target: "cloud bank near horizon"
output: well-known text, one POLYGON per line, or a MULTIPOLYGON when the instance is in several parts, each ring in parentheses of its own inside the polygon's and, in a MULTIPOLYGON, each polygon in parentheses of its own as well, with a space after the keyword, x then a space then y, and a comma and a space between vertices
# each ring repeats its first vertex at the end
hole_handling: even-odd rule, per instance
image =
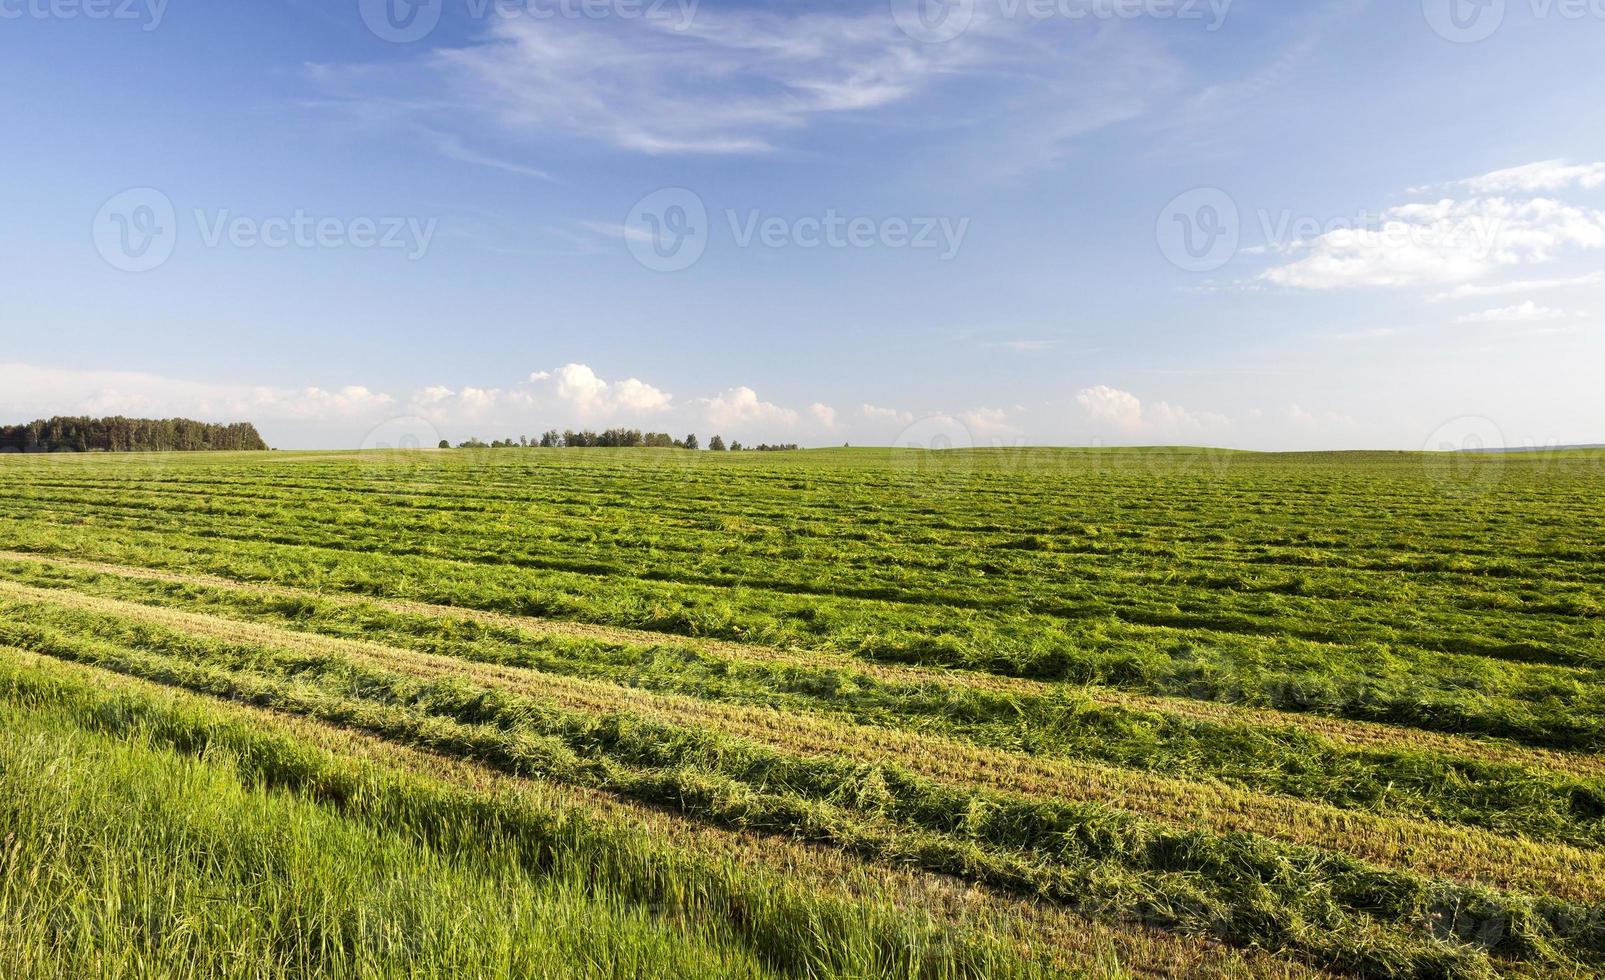
POLYGON ((583 362, 531 372, 521 381, 501 386, 433 385, 394 395, 357 384, 340 386, 236 385, 171 378, 144 372, 63 368, 0 362, 0 413, 13 422, 55 415, 187 416, 209 421, 251 421, 278 448, 374 448, 525 436, 536 438, 546 429, 598 430, 616 426, 749 442, 794 442, 805 446, 862 445, 950 448, 1037 445, 1208 445, 1234 448, 1283 449, 1291 447, 1357 448, 1374 445, 1375 431, 1343 413, 1311 411, 1295 404, 1256 409, 1238 417, 1142 396, 1123 388, 1100 384, 1069 392, 1062 402, 1037 405, 902 408, 864 402, 842 409, 818 401, 791 407, 767 399, 750 386, 736 385, 705 395, 683 398, 636 376, 611 381, 583 362))

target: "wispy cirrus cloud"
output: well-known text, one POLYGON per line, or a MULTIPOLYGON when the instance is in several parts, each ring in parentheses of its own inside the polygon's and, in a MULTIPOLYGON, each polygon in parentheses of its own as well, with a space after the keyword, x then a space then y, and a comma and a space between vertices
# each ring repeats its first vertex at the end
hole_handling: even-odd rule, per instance
MULTIPOLYGON (((422 118, 443 129, 477 119, 512 137, 564 134, 647 154, 746 154, 773 151, 778 136, 824 116, 875 109, 910 98, 944 75, 983 62, 989 32, 982 27, 951 44, 921 44, 901 32, 887 12, 782 14, 777 12, 703 9, 687 23, 655 18, 491 17, 481 40, 463 46, 435 49, 421 61, 384 67, 315 65, 312 76, 336 99, 368 117, 422 118)), ((465 149, 461 142, 437 140, 441 152, 513 170, 526 168, 465 149)))
MULTIPOLYGON (((1187 72, 1158 35, 1134 20, 1091 16, 1026 17, 1018 3, 978 0, 963 34, 943 43, 923 43, 903 31, 883 1, 824 9, 699 7, 691 19, 490 16, 475 40, 384 64, 318 64, 307 70, 325 96, 309 104, 348 111, 368 125, 404 126, 423 133, 438 153, 453 159, 544 179, 548 169, 477 148, 573 139, 646 155, 751 155, 791 148, 805 130, 831 119, 862 118, 897 106, 896 128, 971 132, 994 174, 1014 174, 1053 164, 1076 138, 1168 105, 1187 87, 1187 72)), ((1063 8, 1102 9, 1073 0, 1063 8)))
POLYGON ((1605 162, 1577 164, 1561 159, 1553 159, 1504 169, 1454 182, 1451 186, 1462 187, 1479 194, 1552 192, 1571 189, 1593 190, 1605 186, 1605 162))

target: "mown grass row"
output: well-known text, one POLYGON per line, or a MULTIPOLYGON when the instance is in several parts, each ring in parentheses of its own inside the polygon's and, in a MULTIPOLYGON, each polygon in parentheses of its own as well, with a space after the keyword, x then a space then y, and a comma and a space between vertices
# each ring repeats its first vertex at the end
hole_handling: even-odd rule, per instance
MULTIPOLYGON (((1206 780, 1164 777, 1096 763, 1041 758, 938 736, 792 713, 651 693, 600 681, 578 679, 297 632, 269 626, 75 594, 0 583, 0 589, 29 604, 83 611, 122 630, 124 621, 151 625, 189 637, 289 651, 320 660, 329 656, 423 679, 458 679, 538 699, 587 716, 624 711, 677 726, 717 731, 791 755, 826 757, 871 766, 890 761, 941 783, 1015 795, 1111 804, 1172 826, 1203 826, 1219 834, 1249 833, 1343 852, 1384 867, 1409 868, 1467 883, 1587 902, 1605 900, 1605 853, 1429 822, 1379 816, 1233 788, 1206 780)), ((982 680, 991 686, 1018 686, 1029 682, 982 680)), ((907 669, 877 669, 894 675, 907 669)))
POLYGON ((190 533, 407 557, 413 555, 695 586, 729 586, 1005 614, 1024 608, 1049 619, 1115 618, 1129 623, 1352 644, 1368 642, 1518 661, 1598 667, 1605 663, 1599 620, 1605 613, 1605 597, 1582 584, 1553 581, 1546 563, 1514 562, 1500 572, 1442 580, 1432 574, 1354 575, 1341 570, 1342 541, 1308 536, 1307 546, 1270 564, 1271 556, 1248 548, 1205 557, 1171 546, 1111 563, 1121 532, 1083 523, 1058 527, 1044 518, 1020 531, 963 532, 946 542, 894 524, 881 544, 816 537, 806 533, 806 508, 786 520, 766 513, 755 526, 777 529, 753 539, 739 486, 722 502, 707 501, 668 520, 659 505, 620 524, 609 511, 632 506, 629 490, 608 509, 593 506, 563 521, 550 498, 523 501, 522 508, 457 492, 449 505, 467 512, 446 521, 413 497, 365 499, 355 473, 345 490, 288 489, 282 498, 263 499, 252 485, 221 485, 203 499, 188 489, 91 488, 64 483, 52 494, 14 488, 0 503, 16 513, 45 509, 66 520, 86 518, 130 528, 185 525, 190 533), (1394 613, 1406 601, 1413 614, 1403 622, 1394 613), (708 518, 710 505, 726 516, 708 518))
MULTIPOLYGON (((1044 465, 1012 467, 1000 453, 814 453, 764 459, 634 453, 394 454, 290 455, 203 460, 155 457, 29 459, 12 468, 24 486, 102 488, 272 501, 285 493, 361 499, 377 517, 389 502, 406 509, 493 513, 509 510, 583 519, 605 509, 629 509, 642 498, 659 504, 639 522, 594 528, 592 537, 650 527, 650 517, 698 514, 703 520, 686 526, 716 528, 724 513, 756 518, 765 539, 778 530, 765 522, 779 515, 802 537, 842 538, 869 545, 907 539, 897 534, 876 537, 877 528, 917 533, 921 544, 942 545, 945 533, 966 534, 1033 528, 1055 536, 1076 530, 1105 532, 1117 558, 1121 543, 1231 544, 1257 549, 1333 549, 1334 560, 1353 554, 1379 559, 1378 570, 1422 569, 1420 559, 1445 544, 1457 563, 1469 558, 1499 562, 1574 561, 1598 551, 1573 551, 1600 523, 1573 509, 1579 491, 1591 492, 1605 455, 1495 460, 1461 457, 1456 464, 1479 464, 1489 478, 1458 487, 1436 459, 1402 454, 1274 457, 1236 454, 1200 471, 1183 453, 1080 453, 1062 451, 1035 454, 1044 465), (1226 492, 1239 507, 1220 507, 1226 492), (1519 510, 1533 521, 1510 521, 1519 510), (831 515, 851 519, 831 527, 831 515)), ((1231 558, 1231 551, 1213 548, 1199 557, 1231 558)))
MULTIPOLYGON (((97 707, 87 713, 74 709, 76 725, 144 742, 156 741, 183 754, 231 761, 255 755, 230 747, 242 730, 258 745, 265 738, 335 763, 339 777, 379 775, 447 790, 514 815, 520 839, 548 840, 547 825, 601 831, 600 840, 641 844, 665 859, 663 868, 682 870, 673 899, 664 901, 630 887, 647 914, 692 923, 704 912, 731 923, 748 948, 758 949, 767 933, 749 931, 740 905, 725 904, 732 887, 775 885, 846 915, 851 922, 911 951, 942 945, 979 948, 937 960, 977 964, 999 949, 1005 976, 1039 974, 1044 965, 1057 976, 1157 976, 1292 980, 1325 974, 1290 959, 1127 923, 1101 923, 1035 900, 977 888, 957 878, 858 859, 838 849, 721 827, 617 795, 499 771, 493 768, 308 717, 211 697, 128 675, 0 645, 0 678, 23 674, 22 699, 57 704, 65 687, 97 707), (210 719, 203 728, 188 724, 175 733, 170 721, 180 717, 210 719), (533 830, 523 814, 542 814, 533 830)), ((351 793, 319 776, 310 781, 248 766, 237 770, 252 786, 301 794, 353 821, 371 821, 373 793, 351 793)), ((819 942, 829 942, 834 921, 829 914, 812 919, 819 942)), ((805 968, 820 977, 831 974, 815 960, 805 968)), ((966 976, 947 968, 929 975, 966 976)), ((804 970, 794 957, 783 969, 804 970)))
POLYGON ((290 545, 212 541, 169 534, 100 531, 90 527, 11 527, 4 539, 22 549, 308 588, 773 645, 834 648, 871 661, 964 668, 1005 675, 1101 685, 1140 692, 1412 726, 1432 731, 1492 735, 1543 747, 1605 751, 1605 684, 1591 671, 1364 645, 1352 647, 1137 626, 1112 620, 1068 624, 1039 617, 958 621, 939 612, 870 603, 794 598, 740 589, 691 589, 637 581, 622 582, 418 557, 400 560, 290 545))
MULTIPOLYGON (((1383 464, 1355 457, 1351 469, 1305 465, 1307 458, 1264 468, 1254 456, 1240 456, 1208 474, 1155 479, 1140 466, 1067 466, 1062 472, 1000 472, 979 456, 972 471, 939 466, 908 471, 891 457, 860 457, 849 469, 830 466, 841 454, 813 454, 777 465, 724 466, 720 457, 683 457, 671 468, 647 454, 526 453, 407 457, 275 458, 286 465, 265 466, 261 457, 228 468, 191 460, 117 466, 100 460, 18 468, 13 493, 38 493, 45 505, 110 490, 110 501, 156 493, 160 505, 204 496, 198 510, 229 514, 231 502, 255 502, 268 510, 299 510, 306 502, 347 517, 346 503, 358 504, 357 528, 409 518, 431 538, 447 528, 427 523, 434 512, 503 520, 539 515, 521 526, 532 542, 557 541, 573 546, 648 542, 673 551, 681 537, 723 531, 739 552, 787 540, 810 558, 814 549, 850 541, 853 565, 865 564, 881 546, 918 543, 915 560, 956 547, 1008 542, 1033 531, 1046 543, 1072 543, 1115 563, 1114 568, 1151 566, 1156 556, 1213 561, 1284 559, 1295 568, 1312 552, 1322 552, 1339 568, 1391 571, 1463 570, 1474 577, 1585 581, 1600 555, 1584 546, 1599 524, 1586 513, 1569 512, 1579 493, 1593 493, 1605 454, 1591 466, 1549 467, 1535 474, 1513 465, 1485 499, 1467 499, 1439 481, 1426 460, 1404 457, 1383 464), (634 519, 624 522, 596 523, 598 514, 621 510, 634 519), (657 504, 649 513, 631 513, 646 500, 657 504), (1510 521, 1519 512, 1533 521, 1510 521)), ((487 528, 466 522, 457 532, 471 535, 487 528)))
POLYGON ((253 467, 245 472, 180 464, 159 480, 99 479, 105 467, 23 467, 25 481, 0 491, 0 503, 104 520, 196 521, 205 529, 257 527, 300 542, 401 554, 423 545, 426 553, 707 584, 772 582, 773 589, 1005 609, 1025 603, 1039 612, 1073 616, 1126 615, 1144 622, 1337 640, 1421 644, 1428 649, 1533 659, 1584 657, 1602 609, 1599 551, 1586 548, 1590 523, 1563 493, 1589 493, 1588 472, 1556 472, 1554 485, 1522 480, 1471 535, 1455 498, 1433 498, 1439 488, 1417 460, 1382 468, 1363 462, 1342 482, 1314 467, 1281 466, 1274 484, 1242 456, 1204 481, 1166 481, 1160 494, 1127 470, 1069 471, 1057 482, 1032 472, 972 474, 986 494, 943 484, 943 469, 910 482, 886 462, 852 471, 853 479, 825 478, 829 467, 737 468, 690 462, 671 470, 644 456, 623 459, 535 453, 431 458, 424 464, 337 462, 316 466, 253 467), (1346 574, 1354 551, 1375 552, 1379 575, 1346 574), (1512 512, 1530 519, 1487 531, 1512 512), (1408 622, 1392 614, 1401 601, 1413 607, 1408 622))
POLYGON ((0 825, 7 829, 0 857, 0 937, 9 976, 131 975, 192 976, 645 976, 789 976, 1030 977, 1051 975, 1046 961, 986 933, 954 930, 882 896, 851 902, 811 893, 771 874, 663 845, 637 829, 546 806, 528 793, 479 792, 348 758, 255 726, 219 708, 105 688, 91 680, 0 652, 0 825))
POLYGON ((887 680, 846 665, 748 659, 684 645, 646 645, 523 630, 514 625, 438 617, 306 594, 287 596, 152 579, 109 576, 64 566, 0 561, 0 574, 12 581, 285 627, 322 635, 372 641, 467 661, 530 668, 550 674, 595 679, 716 702, 755 705, 958 737, 983 745, 1050 757, 1094 759, 1154 773, 1217 777, 1235 785, 1379 813, 1400 814, 1587 846, 1605 844, 1605 778, 1579 780, 1518 765, 1460 758, 1419 750, 1353 750, 1298 728, 1232 724, 1098 703, 1077 689, 1043 688, 1034 693, 996 691, 956 678, 946 683, 887 680))
POLYGON ((1595 908, 1476 889, 1369 866, 1336 854, 1256 838, 1162 827, 1097 805, 1069 805, 945 787, 892 766, 863 766, 792 757, 705 731, 684 729, 620 713, 598 717, 566 712, 532 699, 449 679, 426 682, 330 657, 204 641, 143 624, 130 625, 127 645, 86 637, 109 629, 78 614, 31 616, 11 610, 6 642, 207 692, 306 713, 503 766, 671 804, 705 819, 799 835, 869 855, 912 862, 994 885, 1042 895, 1104 917, 1133 917, 1384 976, 1480 975, 1498 966, 1600 963, 1605 955, 1605 937, 1595 908))

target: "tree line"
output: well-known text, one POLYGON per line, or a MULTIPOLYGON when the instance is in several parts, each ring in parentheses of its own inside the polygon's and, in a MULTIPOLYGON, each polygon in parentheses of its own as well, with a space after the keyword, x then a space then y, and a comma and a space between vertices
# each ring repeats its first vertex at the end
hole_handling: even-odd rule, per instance
POLYGON ((37 420, 25 424, 0 426, 0 452, 108 451, 113 452, 212 451, 265 450, 269 448, 251 423, 214 424, 180 418, 164 419, 141 419, 117 416, 108 418, 58 417, 37 420))
MULTIPOLYGON (((521 436, 484 442, 476 437, 457 444, 459 449, 546 448, 668 448, 694 450, 701 449, 700 439, 693 433, 677 440, 668 433, 642 431, 634 429, 614 428, 598 433, 593 431, 549 430, 538 437, 521 436)), ((722 436, 715 435, 707 445, 710 451, 782 451, 799 449, 796 444, 762 444, 745 448, 738 440, 727 445, 722 436)), ((438 446, 442 449, 451 448, 450 441, 442 440, 438 446)))

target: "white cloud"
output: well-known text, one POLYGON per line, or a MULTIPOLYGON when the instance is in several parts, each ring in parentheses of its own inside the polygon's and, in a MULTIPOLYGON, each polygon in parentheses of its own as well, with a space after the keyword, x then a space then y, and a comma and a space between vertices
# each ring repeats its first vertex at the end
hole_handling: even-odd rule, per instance
POLYGON ((1507 307, 1486 310, 1481 312, 1463 315, 1457 318, 1458 323, 1529 322, 1563 319, 1571 315, 1561 310, 1541 306, 1529 299, 1523 303, 1507 307))
POLYGON ((958 415, 959 420, 966 426, 977 444, 981 444, 986 440, 1014 434, 1018 431, 1011 422, 1007 409, 982 407, 963 412, 958 415))
MULTIPOLYGON (((1089 16, 1027 17, 1010 0, 975 0, 967 30, 946 43, 923 43, 905 34, 882 0, 879 4, 839 5, 691 6, 695 16, 608 18, 501 16, 488 19, 484 33, 469 43, 383 64, 309 66, 309 76, 327 95, 314 104, 346 112, 366 124, 423 133, 437 152, 452 159, 546 180, 553 178, 545 169, 481 150, 575 138, 645 154, 763 154, 792 144, 798 134, 829 119, 861 117, 897 107, 899 127, 971 132, 969 142, 949 139, 957 165, 1005 178, 1061 162, 1071 141, 1096 130, 1174 106, 1194 80, 1162 36, 1130 25, 1094 24, 1089 16), (980 111, 970 98, 942 98, 944 88, 963 84, 972 92, 987 88, 980 111)), ((1094 13, 1091 0, 1061 0, 1060 9, 1094 13)))
POLYGON ((322 418, 330 415, 344 417, 369 415, 390 406, 394 400, 390 395, 371 391, 363 385, 348 385, 331 392, 315 387, 304 388, 285 406, 289 415, 298 418, 322 418))
POLYGON ((539 371, 529 374, 527 383, 507 389, 496 388, 431 386, 416 391, 409 400, 410 409, 440 426, 467 425, 495 425, 514 428, 565 424, 582 425, 621 424, 638 425, 672 408, 673 396, 634 377, 609 383, 587 365, 571 363, 552 371, 539 371))
POLYGON ((586 364, 569 363, 545 378, 532 377, 532 381, 562 404, 573 409, 583 418, 621 414, 653 414, 669 408, 672 401, 671 395, 634 377, 611 383, 602 379, 586 364))
POLYGON ((1330 433, 1352 431, 1358 428, 1359 424, 1355 419, 1341 412, 1308 410, 1296 403, 1287 406, 1280 414, 1281 420, 1298 432, 1332 434, 1330 433))
POLYGON ((556 178, 545 171, 512 161, 494 157, 469 149, 458 136, 431 132, 430 135, 438 152, 446 158, 542 180, 555 182, 556 178))
POLYGON ((803 126, 816 116, 875 108, 908 98, 944 72, 975 59, 980 34, 945 45, 921 45, 902 33, 884 12, 858 15, 700 9, 688 24, 653 17, 626 19, 504 17, 494 20, 485 43, 434 52, 430 62, 468 109, 489 112, 504 129, 515 133, 563 131, 645 153, 750 153, 770 150, 774 134, 803 126))
POLYGON ((589 232, 605 239, 615 241, 620 239, 644 243, 653 243, 653 235, 643 228, 620 223, 589 221, 579 221, 579 226, 589 232))
POLYGON ((1076 401, 1086 413, 1097 421, 1108 423, 1122 430, 1134 430, 1142 424, 1143 413, 1141 400, 1132 393, 1100 384, 1095 387, 1084 389, 1078 393, 1076 401))
POLYGON ((1121 437, 1183 441, 1206 434, 1222 432, 1230 427, 1230 420, 1217 413, 1195 411, 1164 401, 1147 405, 1134 393, 1104 385, 1100 385, 1079 391, 1075 400, 1082 410, 1096 425, 1121 437))
POLYGON ((409 400, 409 410, 441 424, 483 421, 508 415, 510 411, 531 406, 532 402, 528 395, 520 392, 506 392, 500 389, 468 386, 458 389, 441 386, 429 386, 414 393, 409 400))
POLYGON ((1544 264, 1566 250, 1590 250, 1605 247, 1605 212, 1546 198, 1521 200, 1493 197, 1404 205, 1386 210, 1376 228, 1342 228, 1291 247, 1301 257, 1260 274, 1263 280, 1285 287, 1314 290, 1360 287, 1396 287, 1469 283, 1503 267, 1544 264))
POLYGON ((185 416, 210 421, 252 421, 260 419, 329 420, 361 418, 384 412, 393 402, 391 396, 354 385, 329 390, 318 387, 296 388, 189 381, 141 372, 51 368, 18 363, 0 363, 0 407, 12 415, 46 416, 63 414, 121 415, 154 417, 185 416))
POLYGON ((1455 186, 1462 186, 1478 194, 1549 192, 1574 188, 1590 190, 1605 186, 1605 162, 1582 164, 1572 164, 1564 160, 1557 159, 1537 162, 1496 171, 1457 182, 1455 186))
POLYGON ((763 401, 751 387, 739 386, 707 399, 701 399, 696 402, 706 423, 715 429, 730 429, 734 431, 749 432, 762 428, 789 430, 795 427, 800 419, 799 413, 794 410, 763 401))
POLYGON ((821 427, 827 430, 834 430, 837 425, 835 408, 820 403, 810 405, 808 411, 811 418, 821 427))
POLYGON ((910 424, 915 420, 912 412, 877 406, 867 403, 860 406, 859 413, 863 418, 878 422, 890 422, 905 425, 910 424))

